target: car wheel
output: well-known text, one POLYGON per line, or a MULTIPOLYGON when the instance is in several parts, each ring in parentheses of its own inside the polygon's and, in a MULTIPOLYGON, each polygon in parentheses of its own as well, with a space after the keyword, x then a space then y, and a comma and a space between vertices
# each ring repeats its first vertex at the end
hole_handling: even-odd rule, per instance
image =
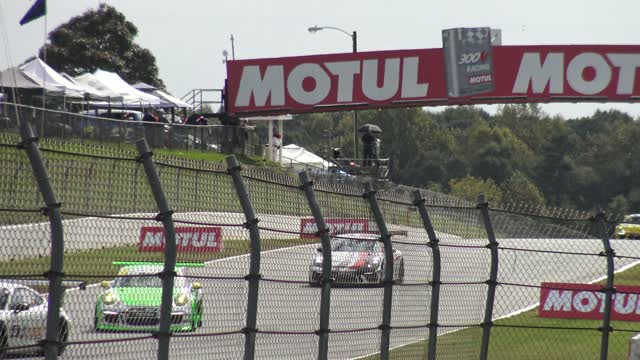
POLYGON ((0 323, 0 359, 4 359, 6 356, 6 350, 8 342, 8 334, 7 329, 4 323, 0 323))
POLYGON ((381 285, 383 285, 384 281, 384 275, 385 271, 384 266, 381 266, 379 271, 377 274, 377 283, 381 285))
POLYGON ((200 300, 197 305, 196 308, 196 310, 198 314, 198 319, 194 327, 194 329, 202 327, 203 308, 203 304, 202 300, 200 300))
POLYGON ((309 286, 314 287, 320 286, 320 275, 312 272, 310 272, 309 277, 309 286))
POLYGON ((404 281, 405 274, 405 270, 404 261, 402 260, 399 267, 398 276, 396 283, 398 284, 402 284, 404 281))
POLYGON ((66 320, 61 320, 59 327, 58 334, 58 343, 59 341, 60 345, 58 348, 58 356, 62 355, 64 352, 66 348, 66 343, 68 339, 68 324, 66 320))
POLYGON ((98 327, 98 315, 97 306, 94 311, 94 329, 96 332, 100 332, 100 329, 98 327))

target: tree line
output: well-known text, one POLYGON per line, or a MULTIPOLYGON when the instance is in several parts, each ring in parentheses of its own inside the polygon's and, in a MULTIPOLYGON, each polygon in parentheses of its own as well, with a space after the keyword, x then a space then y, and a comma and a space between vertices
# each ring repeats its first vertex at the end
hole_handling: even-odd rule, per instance
MULTIPOLYGON (((502 105, 494 116, 479 108, 471 106, 452 107, 438 113, 417 108, 359 111, 358 124, 371 123, 381 127, 382 157, 392 159, 390 178, 397 183, 430 189, 474 201, 481 192, 491 203, 522 202, 534 205, 544 205, 593 211, 601 209, 618 214, 640 211, 640 122, 620 111, 599 111, 588 117, 569 119, 545 114, 537 104, 502 105)), ((332 156, 332 148, 340 147, 343 154, 348 157, 353 154, 353 113, 322 113, 298 115, 286 124, 286 142, 298 144, 326 157, 332 156)))

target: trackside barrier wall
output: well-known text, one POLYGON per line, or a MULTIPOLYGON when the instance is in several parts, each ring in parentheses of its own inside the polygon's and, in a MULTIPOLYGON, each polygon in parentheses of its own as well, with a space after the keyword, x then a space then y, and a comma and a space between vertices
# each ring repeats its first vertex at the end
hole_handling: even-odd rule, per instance
POLYGON ((640 332, 638 305, 640 242, 611 238, 618 218, 566 209, 515 204, 491 204, 481 199, 477 205, 445 195, 406 187, 374 188, 371 184, 325 183, 302 173, 298 178, 249 166, 239 167, 232 156, 226 165, 151 154, 141 141, 137 152, 107 147, 41 139, 37 143, 26 127, 22 134, 0 132, 0 291, 21 284, 33 289, 18 315, 8 303, 3 310, 24 322, 10 324, 0 318, 0 352, 44 352, 48 360, 64 349, 63 359, 269 359, 276 358, 299 359, 444 359, 511 358, 515 350, 522 359, 557 358, 586 358, 617 359, 627 357, 630 338, 640 332), (336 229, 374 233, 384 248, 379 254, 344 255, 329 251, 336 229), (329 274, 342 268, 355 269, 378 255, 387 263, 380 284, 369 284, 361 277, 346 286, 329 274), (157 273, 140 275, 124 272, 118 262, 157 264, 157 273), (119 290, 118 310, 102 316, 99 310, 106 291, 119 290), (319 287, 310 285, 314 257, 324 257, 319 287), (123 284, 142 283, 149 295, 135 300, 123 284), (181 308, 174 303, 177 295, 188 295, 188 304, 181 308), (68 320, 68 338, 58 330, 63 318, 68 320), (318 224, 311 234, 302 226, 312 219, 318 224), (174 274, 174 264, 197 264, 174 274), (544 292, 556 294, 553 302, 541 297, 544 292), (140 324, 139 310, 148 315, 140 324), (197 281, 199 291, 188 290, 197 281))

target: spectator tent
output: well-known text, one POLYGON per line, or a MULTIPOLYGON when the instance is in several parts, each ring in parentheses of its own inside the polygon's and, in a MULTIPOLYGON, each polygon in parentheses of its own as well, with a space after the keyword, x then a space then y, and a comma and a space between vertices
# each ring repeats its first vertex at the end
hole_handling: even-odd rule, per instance
POLYGON ((67 97, 84 98, 86 94, 88 98, 96 98, 100 95, 90 90, 86 89, 76 83, 69 80, 50 67, 40 59, 36 57, 33 57, 18 67, 21 72, 41 87, 53 88, 57 90, 57 92, 67 97))
POLYGON ((331 164, 319 156, 295 144, 290 144, 282 147, 282 151, 281 162, 284 166, 296 169, 297 170, 303 170, 307 169, 312 170, 327 170, 331 164))
POLYGON ((115 73, 102 70, 97 70, 92 74, 84 74, 75 78, 76 82, 82 86, 97 90, 102 93, 110 94, 122 97, 124 105, 145 107, 150 106, 159 107, 168 104, 157 97, 143 92, 136 89, 127 83, 115 73))

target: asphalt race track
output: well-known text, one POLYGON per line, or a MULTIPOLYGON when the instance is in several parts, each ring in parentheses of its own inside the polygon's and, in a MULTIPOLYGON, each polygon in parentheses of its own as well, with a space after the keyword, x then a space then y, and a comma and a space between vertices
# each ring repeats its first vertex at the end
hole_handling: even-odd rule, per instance
MULTIPOLYGON (((305 245, 262 253, 261 272, 263 277, 259 291, 258 330, 266 332, 257 334, 256 359, 312 359, 317 357, 318 336, 298 333, 316 331, 319 326, 320 289, 306 285, 309 264, 316 250, 314 246, 305 245)), ((234 279, 200 279, 205 293, 205 310, 203 327, 192 333, 184 333, 171 338, 170 359, 240 359, 244 352, 244 334, 225 335, 221 333, 238 331, 245 326, 247 291, 246 281, 234 279)), ((331 290, 331 307, 329 357, 333 359, 355 358, 379 352, 380 330, 346 332, 342 331, 377 327, 381 322, 383 289, 375 287, 338 287, 331 290)), ((62 359, 154 359, 157 355, 157 339, 134 340, 140 333, 97 333, 92 329, 95 300, 100 288, 94 285, 84 290, 72 289, 66 293, 65 308, 72 320, 69 342, 98 342, 69 346, 62 359), (117 339, 131 339, 123 342, 110 342, 117 339)), ((500 254, 499 282, 537 284, 543 281, 568 282, 590 282, 606 274, 606 259, 596 256, 557 255, 535 252, 521 252, 502 250, 500 254)), ((408 229, 409 237, 401 241, 420 245, 399 244, 395 247, 403 252, 406 266, 405 285, 394 286, 392 326, 423 326, 429 322, 430 287, 426 284, 431 278, 431 256, 423 229, 408 229)), ((488 249, 452 247, 448 245, 486 245, 486 240, 463 239, 445 234, 439 234, 442 245, 442 276, 442 282, 482 282, 488 279, 490 255, 488 249)), ((482 322, 486 298, 486 284, 442 286, 439 324, 478 324, 482 322)), ((499 239, 500 247, 582 252, 596 254, 603 250, 600 240, 535 239, 499 239)), ((493 318, 503 317, 533 305, 538 301, 539 292, 536 288, 501 286, 497 291, 493 318)), ((207 263, 205 267, 191 269, 191 276, 243 278, 248 272, 248 256, 240 256, 207 263)), ((425 339, 429 335, 426 328, 392 331, 391 348, 425 339)), ((612 240, 612 246, 618 255, 637 256, 640 252, 640 242, 625 240, 612 240)), ((477 342, 457 350, 458 357, 468 351, 468 358, 477 358, 477 342)), ((631 260, 616 260, 616 269, 629 264, 631 260)), ((456 330, 448 327, 445 332, 456 330)))

